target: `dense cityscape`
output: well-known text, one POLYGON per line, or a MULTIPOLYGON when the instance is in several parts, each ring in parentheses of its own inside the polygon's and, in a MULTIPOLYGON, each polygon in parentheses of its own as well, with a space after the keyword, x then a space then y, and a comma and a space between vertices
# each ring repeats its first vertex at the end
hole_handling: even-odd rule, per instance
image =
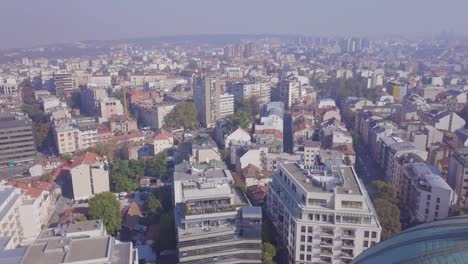
POLYGON ((30 264, 67 263, 181 263, 185 264, 228 263, 366 264, 373 263, 468 263, 468 218, 463 215, 468 206, 468 41, 450 30, 425 38, 383 37, 318 37, 302 35, 208 35, 79 42, 0 50, 0 263, 30 264))

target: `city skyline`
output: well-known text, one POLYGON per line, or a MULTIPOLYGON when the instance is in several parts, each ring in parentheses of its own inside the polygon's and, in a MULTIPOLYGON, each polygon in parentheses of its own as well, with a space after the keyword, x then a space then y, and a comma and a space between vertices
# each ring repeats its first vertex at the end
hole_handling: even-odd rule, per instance
POLYGON ((387 35, 430 36, 445 30, 452 31, 465 36, 468 32, 463 26, 467 21, 462 12, 468 7, 468 3, 460 0, 453 0, 450 5, 439 0, 405 2, 401 0, 387 2, 364 0, 349 2, 327 2, 297 1, 291 4, 279 1, 262 1, 249 2, 242 0, 233 5, 227 6, 223 3, 210 0, 185 3, 181 1, 142 1, 137 4, 105 0, 97 3, 87 0, 76 2, 63 2, 55 0, 46 0, 38 2, 30 2, 28 9, 16 1, 6 1, 3 5, 4 14, 0 19, 0 34, 6 36, 0 45, 0 49, 30 47, 40 45, 62 43, 87 40, 107 40, 181 35, 216 34, 294 34, 336 36, 382 36, 387 35))

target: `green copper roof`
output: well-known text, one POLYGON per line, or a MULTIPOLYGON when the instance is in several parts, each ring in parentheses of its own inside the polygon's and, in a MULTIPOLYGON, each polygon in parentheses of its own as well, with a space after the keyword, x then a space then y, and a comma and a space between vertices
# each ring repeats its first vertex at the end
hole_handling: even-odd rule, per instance
POLYGON ((460 216, 421 225, 411 228, 377 244, 365 251, 353 260, 353 264, 393 263, 424 264, 459 264, 468 263, 468 216, 460 216))

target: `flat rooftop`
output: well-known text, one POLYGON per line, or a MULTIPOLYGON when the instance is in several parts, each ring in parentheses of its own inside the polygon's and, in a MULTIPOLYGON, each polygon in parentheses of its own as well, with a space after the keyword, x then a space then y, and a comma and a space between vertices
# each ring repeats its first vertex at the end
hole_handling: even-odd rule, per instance
POLYGON ((93 238, 80 239, 76 239, 71 241, 70 249, 68 253, 65 257, 65 262, 76 262, 80 261, 93 260, 104 259, 109 258, 110 250, 112 246, 113 242, 110 236, 93 238))
POLYGON ((103 225, 102 220, 90 220, 88 221, 82 221, 74 223, 69 224, 66 230, 67 233, 82 232, 86 231, 101 230, 103 225))
POLYGON ((317 184, 313 181, 314 176, 318 178, 323 177, 331 178, 334 174, 336 182, 340 182, 336 186, 336 193, 340 194, 357 195, 362 195, 361 189, 359 187, 356 177, 357 177, 351 167, 344 165, 337 166, 333 166, 332 170, 333 174, 331 173, 325 174, 325 171, 321 170, 310 170, 310 176, 306 169, 300 168, 298 164, 294 163, 286 163, 281 165, 307 192, 328 193, 326 189, 319 184, 317 184))
POLYGON ((217 187, 208 188, 204 188, 184 189, 183 191, 184 199, 186 200, 212 198, 226 197, 230 197, 232 193, 229 184, 225 184, 216 186, 217 187))

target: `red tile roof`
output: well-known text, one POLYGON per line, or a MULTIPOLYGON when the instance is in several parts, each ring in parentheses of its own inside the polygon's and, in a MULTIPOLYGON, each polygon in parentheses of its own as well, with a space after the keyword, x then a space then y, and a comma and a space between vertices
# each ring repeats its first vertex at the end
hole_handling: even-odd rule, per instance
POLYGON ((172 133, 167 131, 163 129, 162 129, 154 136, 154 140, 165 140, 171 138, 173 138, 173 134, 172 133))
POLYGON ((95 164, 98 161, 103 159, 98 155, 95 153, 91 152, 87 152, 75 158, 74 158, 73 162, 70 166, 70 168, 73 168, 77 166, 82 164, 91 165, 95 164))

